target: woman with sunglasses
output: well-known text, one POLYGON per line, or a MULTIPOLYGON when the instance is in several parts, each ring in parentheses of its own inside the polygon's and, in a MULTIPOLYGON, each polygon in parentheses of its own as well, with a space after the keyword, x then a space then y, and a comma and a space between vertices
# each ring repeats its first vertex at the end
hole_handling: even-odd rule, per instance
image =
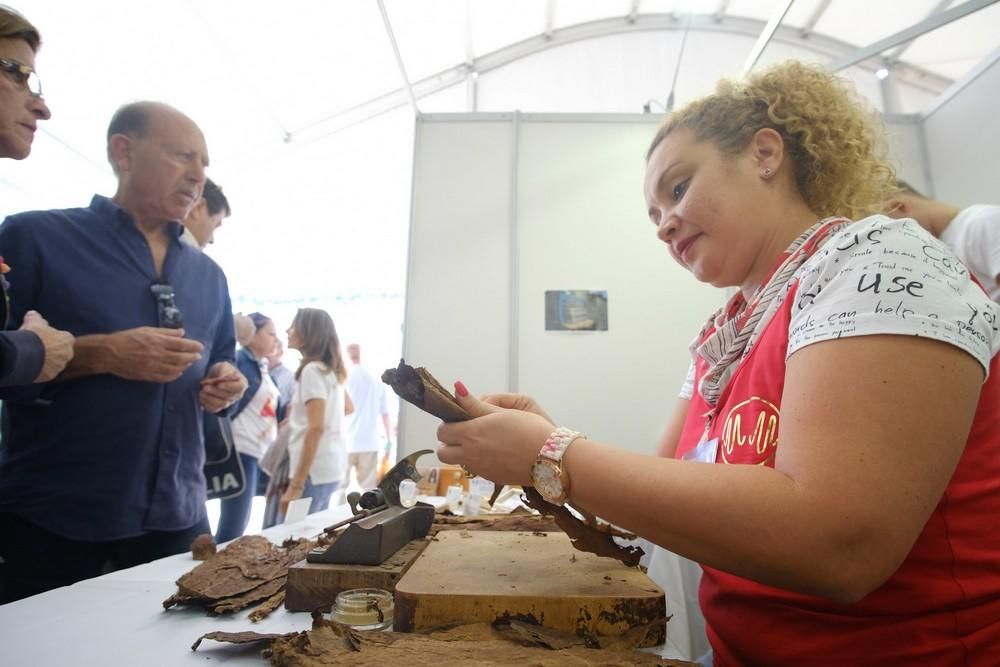
MULTIPOLYGON (((41 96, 41 86, 34 68, 34 59, 41 42, 38 30, 22 16, 10 9, 0 6, 0 157, 22 160, 30 154, 38 120, 48 120, 52 114, 41 96)), ((52 328, 40 314, 29 310, 19 330, 0 333, 0 386, 14 386, 51 380, 63 370, 73 354, 73 338, 69 333, 52 328)), ((6 328, 8 323, 7 272, 11 270, 9 263, 16 268, 16 258, 8 257, 5 262, 0 247, 0 328, 6 328)))

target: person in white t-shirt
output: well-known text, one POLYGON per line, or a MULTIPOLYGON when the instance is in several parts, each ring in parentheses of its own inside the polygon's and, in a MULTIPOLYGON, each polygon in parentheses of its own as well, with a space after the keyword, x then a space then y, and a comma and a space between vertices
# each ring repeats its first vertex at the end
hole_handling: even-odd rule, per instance
POLYGON ((239 494, 222 500, 216 542, 220 544, 242 536, 247 527, 260 473, 259 460, 277 438, 279 391, 267 371, 267 355, 272 352, 278 341, 273 320, 256 311, 248 316, 255 329, 254 335, 237 354, 237 367, 248 380, 248 388, 232 414, 232 432, 234 445, 244 470, 245 486, 239 494))
POLYGON ((340 343, 333 320, 327 312, 319 309, 305 308, 299 310, 287 332, 289 348, 298 350, 303 357, 295 376, 298 382, 292 401, 289 417, 289 477, 287 487, 281 497, 279 512, 284 515, 290 502, 303 497, 311 497, 310 514, 327 509, 331 496, 340 486, 347 463, 347 440, 343 422, 345 413, 350 414, 353 410, 345 391, 347 372, 340 350, 340 343))
POLYGON ((948 203, 926 197, 902 180, 896 182, 900 190, 886 203, 887 214, 894 218, 911 218, 949 247, 976 278, 994 302, 1000 303, 1000 206, 990 205, 974 205, 963 209, 948 203))
POLYGON ((348 390, 356 409, 348 423, 350 440, 347 469, 344 478, 344 487, 348 485, 351 469, 355 471, 358 484, 364 491, 374 488, 377 482, 377 474, 381 444, 377 426, 380 420, 384 429, 386 453, 390 450, 392 445, 391 426, 385 391, 385 386, 375 374, 361 363, 361 349, 359 344, 354 343, 347 345, 347 351, 352 363, 348 384, 348 390))

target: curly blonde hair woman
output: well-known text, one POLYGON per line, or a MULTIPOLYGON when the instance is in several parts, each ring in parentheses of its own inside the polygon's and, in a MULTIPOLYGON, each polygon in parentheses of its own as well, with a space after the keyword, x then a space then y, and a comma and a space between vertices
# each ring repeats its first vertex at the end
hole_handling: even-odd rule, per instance
POLYGON ((458 382, 459 400, 476 419, 439 427, 439 458, 502 484, 532 484, 553 502, 568 501, 703 565, 700 600, 716 665, 921 665, 1000 664, 1000 532, 995 529, 1000 503, 1000 311, 943 245, 913 222, 875 215, 891 188, 892 171, 882 157, 882 134, 873 116, 844 81, 818 67, 786 62, 741 81, 721 83, 715 93, 670 115, 649 148, 644 188, 649 221, 673 258, 701 282, 739 289, 727 305, 709 318, 691 346, 692 366, 659 444, 659 458, 624 451, 556 426, 535 402, 524 396, 494 395, 478 401, 458 382))

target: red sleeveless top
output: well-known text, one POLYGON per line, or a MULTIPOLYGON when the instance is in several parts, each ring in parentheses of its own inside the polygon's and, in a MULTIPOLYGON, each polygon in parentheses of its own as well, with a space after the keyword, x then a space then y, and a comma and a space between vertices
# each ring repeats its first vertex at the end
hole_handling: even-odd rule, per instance
MULTIPOLYGON (((993 356, 966 448, 942 498, 903 564, 889 580, 856 604, 847 605, 763 585, 705 566, 699 597, 717 667, 744 665, 808 666, 905 665, 1000 665, 1000 355, 993 356)), ((793 292, 766 326, 754 348, 733 373, 721 395, 707 438, 719 438, 717 464, 773 465, 780 440, 781 406, 793 292)), ((676 456, 681 458, 702 440, 708 406, 695 390, 676 456)), ((695 388, 707 365, 700 358, 695 365, 695 388)))

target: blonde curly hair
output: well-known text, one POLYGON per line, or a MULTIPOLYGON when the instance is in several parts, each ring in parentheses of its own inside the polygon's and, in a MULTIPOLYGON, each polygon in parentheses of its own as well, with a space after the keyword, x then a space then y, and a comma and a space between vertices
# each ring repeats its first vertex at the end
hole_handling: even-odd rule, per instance
POLYGON ((852 85, 819 66, 788 60, 763 70, 742 81, 722 79, 713 94, 694 101, 668 116, 658 131, 647 153, 647 161, 661 141, 676 128, 693 129, 697 141, 712 140, 724 155, 734 155, 746 148, 758 130, 769 127, 780 133, 791 161, 798 189, 809 208, 820 217, 839 215, 854 220, 883 210, 884 202, 895 188, 894 171, 888 161, 884 129, 877 112, 861 99, 852 85))

